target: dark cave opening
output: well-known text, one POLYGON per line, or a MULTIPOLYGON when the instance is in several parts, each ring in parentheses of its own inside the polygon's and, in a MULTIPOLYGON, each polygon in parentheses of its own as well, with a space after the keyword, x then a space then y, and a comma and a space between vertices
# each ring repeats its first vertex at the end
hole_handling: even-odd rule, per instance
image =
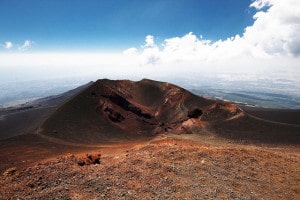
POLYGON ((201 109, 197 108, 194 109, 187 112, 189 113, 187 114, 188 118, 199 118, 203 113, 203 111, 201 109))

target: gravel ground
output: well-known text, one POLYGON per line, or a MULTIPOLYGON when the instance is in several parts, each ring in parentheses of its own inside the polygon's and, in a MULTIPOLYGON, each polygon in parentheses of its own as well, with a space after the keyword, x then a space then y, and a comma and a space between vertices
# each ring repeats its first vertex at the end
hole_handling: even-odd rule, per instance
MULTIPOLYGON (((78 162, 85 154, 67 154, 50 160, 46 160, 21 170, 11 168, 4 173, 1 178, 0 199, 300 199, 300 156, 297 152, 292 154, 266 148, 250 147, 219 147, 204 145, 177 139, 165 139, 148 144, 137 145, 114 154, 102 154, 99 164, 95 164, 80 166, 78 162)), ((93 154, 102 152, 89 152, 93 154)))

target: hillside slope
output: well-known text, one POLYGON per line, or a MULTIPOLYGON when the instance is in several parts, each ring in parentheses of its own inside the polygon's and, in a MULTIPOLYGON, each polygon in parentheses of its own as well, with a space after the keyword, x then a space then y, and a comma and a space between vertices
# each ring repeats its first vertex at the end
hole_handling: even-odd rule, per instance
POLYGON ((42 134, 53 137, 74 142, 99 143, 127 139, 149 137, 162 133, 170 132, 175 133, 194 133, 199 132, 206 123, 211 121, 222 120, 238 115, 242 112, 239 108, 230 103, 218 102, 197 96, 177 86, 171 84, 144 79, 137 82, 126 80, 113 81, 105 79, 99 80, 58 109, 46 122, 42 127, 42 134))
POLYGON ((229 102, 217 101, 197 96, 184 89, 172 84, 145 79, 136 82, 127 80, 112 80, 105 79, 97 81, 59 108, 43 125, 40 130, 40 135, 75 143, 97 144, 111 142, 122 142, 126 140, 146 139, 162 133, 184 134, 188 134, 192 133, 200 135, 223 138, 244 143, 300 144, 300 127, 296 125, 291 125, 258 118, 246 113, 237 106, 229 102))

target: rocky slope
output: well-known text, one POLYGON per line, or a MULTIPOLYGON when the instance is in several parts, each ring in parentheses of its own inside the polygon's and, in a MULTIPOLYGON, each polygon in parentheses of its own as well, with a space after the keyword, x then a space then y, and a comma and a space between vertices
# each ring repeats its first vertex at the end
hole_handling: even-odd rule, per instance
POLYGON ((158 82, 146 79, 136 82, 126 80, 114 81, 103 79, 105 80, 99 80, 68 102, 54 113, 46 122, 42 127, 42 133, 49 136, 75 142, 100 143, 112 141, 116 141, 120 139, 142 137, 152 137, 157 134, 169 132, 176 133, 190 133, 199 132, 206 123, 213 121, 218 121, 228 119, 242 114, 242 111, 234 105, 227 102, 218 102, 197 96, 177 86, 167 83, 158 82))
POLYGON ((281 152, 263 148, 222 146, 223 147, 210 146, 184 140, 172 139, 155 140, 149 144, 137 145, 120 150, 116 153, 113 149, 109 152, 100 149, 93 154, 102 154, 98 163, 89 165, 79 165, 79 161, 84 154, 65 154, 53 159, 42 161, 23 170, 18 170, 7 175, 1 177, 0 199, 300 199, 300 175, 299 171, 300 159, 299 154, 287 153, 281 150, 281 152))

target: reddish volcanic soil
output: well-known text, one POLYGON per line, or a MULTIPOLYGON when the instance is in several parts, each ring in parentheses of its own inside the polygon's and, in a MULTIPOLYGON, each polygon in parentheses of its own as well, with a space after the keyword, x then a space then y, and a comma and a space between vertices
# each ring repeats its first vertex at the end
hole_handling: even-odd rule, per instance
POLYGON ((239 146, 213 146, 184 140, 161 138, 148 143, 134 144, 130 147, 101 149, 86 151, 91 154, 101 153, 100 164, 96 164, 80 166, 78 162, 86 154, 62 154, 56 158, 41 160, 37 163, 23 169, 19 169, 11 175, 1 176, 0 199, 24 199, 147 199, 300 199, 300 157, 299 152, 289 153, 276 150, 255 147, 239 146))
POLYGON ((107 143, 113 140, 152 137, 158 134, 169 132, 176 133, 188 132, 189 133, 198 132, 206 122, 226 119, 234 116, 242 112, 239 108, 232 104, 223 102, 218 102, 197 96, 177 86, 167 83, 158 82, 146 79, 136 82, 126 80, 114 81, 104 79, 96 82, 56 111, 44 124, 41 128, 41 134, 56 138, 74 142, 86 143, 91 144, 107 143))
POLYGON ((300 128, 298 124, 288 124, 289 120, 280 121, 278 112, 275 122, 271 117, 263 118, 266 113, 242 109, 228 102, 215 101, 196 96, 183 89, 171 84, 145 80, 139 82, 99 80, 56 109, 52 109, 36 122, 32 123, 29 130, 37 129, 28 133, 0 141, 0 168, 1 176, 0 199, 300 199, 300 128))

